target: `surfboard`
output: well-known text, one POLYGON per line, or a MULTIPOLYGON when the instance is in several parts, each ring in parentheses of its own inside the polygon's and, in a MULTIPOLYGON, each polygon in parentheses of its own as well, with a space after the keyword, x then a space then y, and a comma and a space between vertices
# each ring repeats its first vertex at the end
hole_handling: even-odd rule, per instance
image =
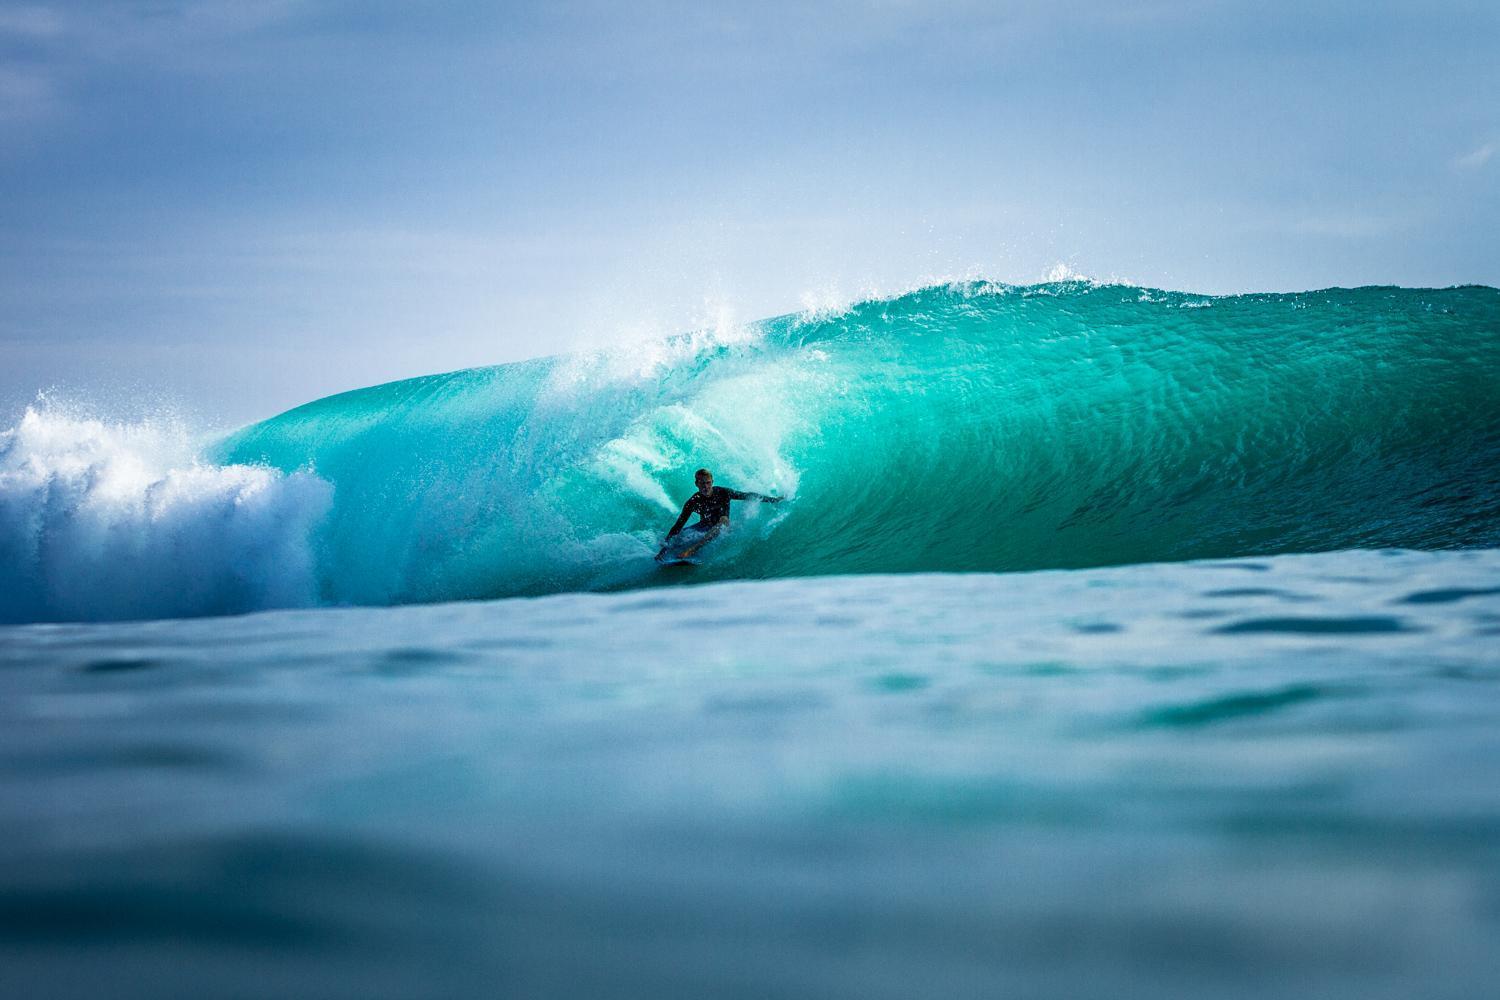
POLYGON ((683 550, 691 548, 698 549, 703 543, 688 539, 686 544, 680 542, 670 545, 656 557, 656 562, 663 566, 697 566, 703 561, 704 555, 701 551, 696 551, 691 555, 682 555, 683 550))
POLYGON ((663 543, 663 550, 656 558, 657 563, 664 566, 694 566, 702 564, 716 552, 728 536, 728 531, 719 531, 715 536, 707 538, 695 530, 696 525, 663 543), (692 554, 684 554, 690 550, 692 554))

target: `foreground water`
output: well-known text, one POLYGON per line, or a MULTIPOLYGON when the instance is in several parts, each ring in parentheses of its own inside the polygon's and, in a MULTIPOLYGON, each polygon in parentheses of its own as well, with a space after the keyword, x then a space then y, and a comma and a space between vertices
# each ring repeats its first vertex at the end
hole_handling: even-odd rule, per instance
POLYGON ((1500 951, 1500 550, 1362 552, 1022 574, 829 577, 414 607, 274 612, 240 618, 0 628, 0 995, 19 997, 903 997, 920 996, 1471 998, 1493 992, 1500 951))

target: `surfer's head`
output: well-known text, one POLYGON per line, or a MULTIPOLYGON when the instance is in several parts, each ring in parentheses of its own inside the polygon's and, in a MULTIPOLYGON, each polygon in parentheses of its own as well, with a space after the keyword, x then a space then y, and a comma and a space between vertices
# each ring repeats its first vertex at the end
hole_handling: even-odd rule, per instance
POLYGON ((700 492, 707 493, 711 491, 713 484, 713 475, 708 469, 699 469, 695 474, 695 484, 700 492))

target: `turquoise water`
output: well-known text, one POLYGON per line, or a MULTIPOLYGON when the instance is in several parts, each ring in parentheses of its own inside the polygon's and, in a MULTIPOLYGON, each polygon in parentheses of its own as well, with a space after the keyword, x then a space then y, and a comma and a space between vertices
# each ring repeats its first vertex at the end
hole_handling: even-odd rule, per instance
POLYGON ((1016 570, 1373 546, 1436 548, 1500 544, 1500 295, 1489 288, 1426 290, 1381 288, 1215 298, 1076 282, 1023 288, 977 284, 933 288, 819 317, 788 316, 717 336, 705 334, 614 354, 553 359, 405 381, 321 400, 236 433, 217 452, 223 461, 312 470, 335 485, 333 508, 319 540, 319 593, 330 602, 382 603, 547 593, 654 582, 647 556, 692 489, 691 470, 707 464, 724 484, 796 497, 789 508, 745 512, 741 541, 701 579, 865 572, 1016 570))
POLYGON ((1500 967, 1500 550, 1458 552, 1353 552, 1042 573, 831 577, 728 583, 687 589, 142 623, 20 626, 0 631, 0 988, 13 997, 808 997, 1309 998, 1470 1000, 1490 994, 1500 967))
POLYGON ((119 425, 41 407, 0 438, 0 622, 167 617, 319 604, 400 604, 668 584, 650 558, 704 465, 725 485, 793 498, 778 508, 740 505, 733 534, 695 581, 879 572, 1008 571, 1385 546, 1430 549, 1500 546, 1500 292, 1490 288, 1329 290, 1299 294, 1214 297, 1067 281, 1026 287, 973 283, 932 287, 897 297, 596 352, 418 378, 325 398, 208 441, 163 424, 119 425))
POLYGON ((0 995, 23 997, 670 997, 1453 998, 1489 995, 1500 963, 1500 292, 1490 288, 1341 290, 1218 298, 1070 281, 1029 287, 963 284, 603 352, 419 378, 322 399, 227 435, 38 406, 0 436, 0 809, 0 995), (665 572, 651 558, 702 464, 724 485, 790 497, 781 505, 737 504, 733 531, 703 567, 665 572))

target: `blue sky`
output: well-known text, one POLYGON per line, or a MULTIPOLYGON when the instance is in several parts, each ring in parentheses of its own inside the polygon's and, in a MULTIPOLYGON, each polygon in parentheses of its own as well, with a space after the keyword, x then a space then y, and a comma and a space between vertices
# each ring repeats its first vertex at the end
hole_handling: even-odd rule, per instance
POLYGON ((960 276, 1036 281, 1060 264, 1085 274, 1195 291, 1286 290, 1332 285, 1500 283, 1500 5, 1493 3, 953 2, 430 4, 317 0, 23 3, 0 6, 0 415, 9 418, 44 388, 106 410, 178 405, 216 422, 249 419, 334 391, 410 375, 608 344, 960 276))

